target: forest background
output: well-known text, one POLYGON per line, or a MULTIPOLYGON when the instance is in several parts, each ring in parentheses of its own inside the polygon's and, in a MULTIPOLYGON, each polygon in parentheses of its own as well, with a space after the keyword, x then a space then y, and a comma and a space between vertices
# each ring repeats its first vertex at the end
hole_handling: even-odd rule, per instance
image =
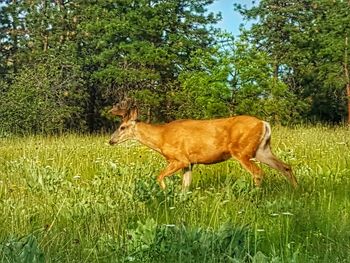
POLYGON ((222 15, 213 11, 212 6, 225 0, 0 0, 0 216, 0 262, 213 262, 350 262, 350 154, 349 126, 343 125, 349 122, 349 56, 350 0, 260 0, 255 2, 239 0, 229 2, 230 13, 244 18, 239 34, 224 32, 220 27, 222 15), (209 166, 195 165, 191 187, 187 193, 181 191, 181 175, 177 174, 166 179, 167 189, 162 191, 154 177, 166 166, 163 157, 136 143, 128 143, 112 148, 107 142, 110 136, 105 133, 117 124, 108 113, 112 105, 130 97, 136 100, 142 120, 157 123, 183 118, 205 119, 242 114, 255 115, 273 123, 272 147, 276 156, 292 167, 299 184, 298 189, 292 189, 282 176, 264 166, 265 177, 261 188, 252 187, 251 177, 237 162, 229 161, 209 166))
POLYGON ((221 14, 208 12, 208 7, 214 0, 100 0, 96 1, 70 0, 5 0, 0 5, 0 134, 57 133, 68 131, 95 132, 111 128, 112 124, 107 113, 111 106, 127 97, 132 97, 137 101, 143 119, 152 122, 165 122, 181 118, 212 118, 240 114, 254 115, 275 123, 285 125, 322 122, 335 124, 349 122, 348 108, 350 91, 349 64, 350 1, 312 0, 261 0, 248 7, 232 3, 232 12, 238 12, 252 25, 248 28, 242 26, 237 37, 214 26, 221 20, 221 14))

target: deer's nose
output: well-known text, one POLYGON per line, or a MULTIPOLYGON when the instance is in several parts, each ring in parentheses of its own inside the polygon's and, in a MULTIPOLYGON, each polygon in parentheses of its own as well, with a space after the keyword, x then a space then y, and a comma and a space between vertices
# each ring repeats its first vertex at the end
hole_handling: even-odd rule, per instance
POLYGON ((116 143, 111 139, 109 142, 110 145, 114 145, 116 143))

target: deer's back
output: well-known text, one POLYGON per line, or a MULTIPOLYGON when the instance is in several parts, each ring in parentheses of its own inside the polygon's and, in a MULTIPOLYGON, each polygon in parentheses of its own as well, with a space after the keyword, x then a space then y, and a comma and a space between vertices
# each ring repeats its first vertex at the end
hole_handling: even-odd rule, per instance
POLYGON ((248 116, 239 116, 235 117, 210 120, 179 120, 163 125, 163 145, 162 154, 168 159, 173 159, 184 158, 191 163, 214 163, 226 160, 231 157, 231 149, 234 148, 238 150, 250 140, 249 136, 254 136, 261 137, 261 133, 262 121, 254 117, 248 116))

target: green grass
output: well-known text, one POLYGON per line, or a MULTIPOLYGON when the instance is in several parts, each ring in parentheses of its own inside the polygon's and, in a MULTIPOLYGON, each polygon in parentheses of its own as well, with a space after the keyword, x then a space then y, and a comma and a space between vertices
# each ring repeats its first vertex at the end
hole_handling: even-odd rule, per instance
POLYGON ((342 127, 334 128, 318 126, 306 128, 275 128, 273 132, 273 149, 277 156, 292 165, 301 187, 294 191, 282 176, 265 167, 266 176, 262 188, 258 190, 252 186, 250 175, 235 160, 209 166, 195 166, 191 190, 186 194, 181 194, 181 176, 177 175, 166 179, 168 191, 161 191, 156 183, 155 177, 166 164, 161 156, 145 147, 134 143, 111 147, 105 143, 109 136, 89 136, 71 135, 55 137, 0 138, 0 262, 350 262, 350 144, 349 129, 342 127))

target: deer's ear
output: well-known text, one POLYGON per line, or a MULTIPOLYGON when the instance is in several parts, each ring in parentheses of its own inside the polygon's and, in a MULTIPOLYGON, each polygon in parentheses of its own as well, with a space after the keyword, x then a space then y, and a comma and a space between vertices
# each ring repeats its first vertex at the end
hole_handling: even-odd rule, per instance
POLYGON ((135 106, 131 108, 130 111, 129 116, 129 120, 134 121, 136 121, 138 117, 138 108, 135 106))
POLYGON ((119 116, 123 118, 127 115, 127 111, 125 109, 121 109, 116 107, 113 107, 112 109, 107 112, 115 116, 119 116))

